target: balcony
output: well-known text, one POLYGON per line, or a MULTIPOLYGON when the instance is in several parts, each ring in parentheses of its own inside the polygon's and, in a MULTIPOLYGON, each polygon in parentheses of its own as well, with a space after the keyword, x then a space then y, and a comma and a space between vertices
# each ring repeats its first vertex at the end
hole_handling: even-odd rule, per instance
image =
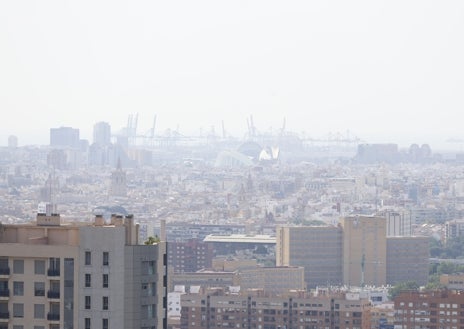
POLYGON ((9 276, 10 274, 10 268, 8 267, 2 267, 4 268, 0 268, 0 276, 9 276))
POLYGON ((60 275, 60 270, 58 269, 48 269, 47 272, 47 276, 52 277, 59 277, 60 275))
POLYGON ((58 313, 49 312, 47 315, 47 320, 50 321, 59 321, 60 319, 60 314, 58 313))
POLYGON ((9 319, 10 315, 9 312, 0 312, 0 319, 9 319))
POLYGON ((9 289, 3 289, 1 290, 0 291, 0 297, 8 297, 10 296, 10 292, 9 289))
POLYGON ((47 298, 52 299, 59 299, 60 297, 60 292, 58 291, 49 290, 47 293, 47 298))

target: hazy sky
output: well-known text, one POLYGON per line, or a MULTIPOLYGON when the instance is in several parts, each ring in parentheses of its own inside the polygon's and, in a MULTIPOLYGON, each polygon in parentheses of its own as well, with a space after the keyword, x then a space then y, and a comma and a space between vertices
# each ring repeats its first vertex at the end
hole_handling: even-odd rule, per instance
POLYGON ((115 131, 124 126, 130 113, 139 113, 139 133, 148 130, 156 113, 158 133, 178 127, 184 134, 210 130, 213 125, 220 134, 223 119, 227 131, 238 137, 245 136, 247 115, 253 114, 256 128, 262 132, 279 129, 285 116, 288 130, 317 137, 333 132, 345 132, 349 129, 354 135, 372 142, 383 141, 430 143, 443 141, 450 137, 464 139, 464 1, 372 1, 220 1, 161 1, 81 0, 33 1, 1 0, 0 5, 0 144, 5 146, 8 134, 18 135, 20 145, 41 143, 49 144, 49 127, 69 126, 80 128, 82 137, 91 139, 92 126, 97 121, 109 121, 115 131))

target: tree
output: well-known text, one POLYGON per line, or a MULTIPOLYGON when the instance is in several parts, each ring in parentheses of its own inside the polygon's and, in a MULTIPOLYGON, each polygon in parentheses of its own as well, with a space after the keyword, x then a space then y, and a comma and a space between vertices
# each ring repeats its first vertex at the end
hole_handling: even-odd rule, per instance
POLYGON ((403 282, 396 285, 389 289, 389 296, 390 300, 393 300, 401 291, 408 290, 416 290, 416 292, 419 288, 419 285, 414 281, 406 281, 408 282, 403 282))
POLYGON ((143 243, 146 245, 151 245, 156 244, 160 242, 160 237, 159 239, 158 235, 155 235, 155 237, 152 236, 148 237, 148 239, 143 243))

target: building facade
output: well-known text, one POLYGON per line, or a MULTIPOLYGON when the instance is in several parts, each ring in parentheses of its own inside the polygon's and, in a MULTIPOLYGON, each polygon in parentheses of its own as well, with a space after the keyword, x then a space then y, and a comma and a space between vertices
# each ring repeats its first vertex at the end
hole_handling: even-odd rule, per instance
POLYGON ((313 288, 317 286, 338 285, 342 285, 342 232, 341 227, 335 226, 311 226, 301 227, 281 226, 276 228, 276 266, 298 266, 304 268, 305 276, 305 281, 308 288, 313 288))
POLYGON ((281 328, 294 328, 313 329, 317 328, 352 329, 370 329, 370 300, 360 298, 358 294, 344 293, 325 295, 312 295, 305 292, 298 292, 285 296, 279 296, 265 295, 260 291, 236 293, 227 293, 222 289, 212 289, 201 291, 197 294, 186 294, 181 296, 181 329, 238 328, 274 329, 281 328))
POLYGON ((429 267, 430 262, 429 259, 429 237, 387 237, 387 257, 386 278, 387 284, 394 285, 403 282, 414 281, 421 286, 426 285, 428 281, 429 267))
POLYGON ((435 291, 422 292, 412 291, 404 291, 394 298, 395 320, 395 329, 414 329, 418 328, 425 329, 464 329, 464 295, 462 291, 440 290, 435 291))
POLYGON ((24 225, 3 225, 0 229, 0 328, 68 329, 75 328, 162 328, 166 326, 166 298, 167 270, 166 243, 162 242, 154 245, 138 245, 138 228, 132 217, 113 216, 110 223, 106 223, 102 217, 97 216, 94 223, 62 224, 59 214, 38 214, 36 223, 24 225))
POLYGON ((384 217, 364 216, 351 216, 342 218, 340 222, 343 229, 343 284, 350 286, 361 286, 368 285, 381 286, 386 284, 386 220, 384 217))
POLYGON ((205 243, 198 239, 191 239, 187 241, 177 242, 171 242, 168 252, 168 261, 169 265, 175 273, 194 272, 203 269, 208 269, 212 267, 212 262, 214 255, 213 245, 205 243))

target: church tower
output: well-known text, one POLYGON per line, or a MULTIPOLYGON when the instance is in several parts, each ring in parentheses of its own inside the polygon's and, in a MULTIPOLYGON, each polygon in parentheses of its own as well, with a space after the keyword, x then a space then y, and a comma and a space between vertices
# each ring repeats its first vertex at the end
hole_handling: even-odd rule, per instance
POLYGON ((126 176, 126 172, 122 170, 121 163, 120 159, 118 159, 117 167, 115 171, 112 172, 111 177, 110 195, 110 196, 125 197, 127 194, 126 176))

